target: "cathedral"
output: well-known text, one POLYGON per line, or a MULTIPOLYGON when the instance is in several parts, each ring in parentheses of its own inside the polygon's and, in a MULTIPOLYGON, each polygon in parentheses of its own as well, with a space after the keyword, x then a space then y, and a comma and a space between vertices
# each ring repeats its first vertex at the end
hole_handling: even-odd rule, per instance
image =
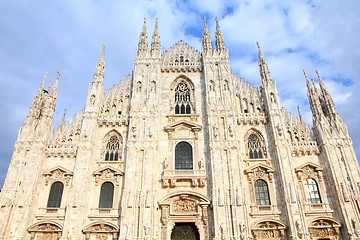
POLYGON ((72 117, 64 116, 59 126, 53 129, 58 83, 48 84, 45 76, 36 93, 28 115, 20 129, 4 185, 0 195, 0 239, 68 240, 179 240, 314 239, 319 240, 360 239, 360 174, 357 160, 348 131, 319 73, 317 80, 309 80, 305 71, 304 76, 313 122, 312 129, 305 123, 300 113, 294 114, 281 107, 275 81, 271 77, 267 62, 258 44, 258 61, 261 85, 254 86, 231 71, 229 55, 217 18, 214 46, 204 18, 201 52, 181 39, 166 51, 162 51, 157 19, 149 47, 146 21, 140 34, 133 72, 108 89, 104 89, 105 45, 102 51, 92 80, 89 85, 85 107, 72 117))

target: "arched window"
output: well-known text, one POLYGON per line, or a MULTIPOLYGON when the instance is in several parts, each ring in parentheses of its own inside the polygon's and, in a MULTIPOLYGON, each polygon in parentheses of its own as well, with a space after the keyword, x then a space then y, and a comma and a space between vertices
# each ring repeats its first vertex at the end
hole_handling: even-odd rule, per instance
POLYGON ((259 159, 263 158, 263 153, 260 139, 258 135, 254 133, 251 133, 248 139, 248 144, 249 158, 252 159, 259 159))
POLYGON ((110 182, 106 182, 102 184, 100 193, 99 204, 99 208, 112 208, 113 206, 113 205, 114 185, 110 182))
POLYGON ((121 159, 121 148, 122 146, 119 136, 115 135, 112 135, 107 142, 106 145, 104 160, 107 161, 118 161, 120 156, 121 159))
POLYGON ((181 142, 177 144, 175 148, 175 169, 178 170, 189 170, 193 169, 193 158, 192 147, 189 143, 185 142, 181 142))
POLYGON ((266 181, 259 179, 255 181, 255 188, 256 200, 256 204, 260 206, 269 206, 270 204, 270 200, 268 186, 266 182, 266 181))
POLYGON ((179 83, 175 90, 175 114, 191 114, 191 98, 190 89, 187 83, 183 81, 179 83))
POLYGON ((310 178, 308 178, 304 180, 304 186, 307 199, 308 203, 313 204, 319 204, 322 202, 321 199, 317 183, 314 179, 310 178))
POLYGON ((61 204, 62 197, 63 191, 64 186, 62 182, 56 181, 58 182, 54 182, 51 186, 48 200, 47 204, 47 208, 60 208, 61 204))

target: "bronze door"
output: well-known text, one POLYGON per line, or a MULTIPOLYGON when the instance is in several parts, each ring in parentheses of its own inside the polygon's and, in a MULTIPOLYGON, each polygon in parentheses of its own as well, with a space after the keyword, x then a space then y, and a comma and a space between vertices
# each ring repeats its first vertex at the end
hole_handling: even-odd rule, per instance
POLYGON ((171 234, 171 240, 198 240, 200 239, 198 230, 194 223, 176 223, 171 234))

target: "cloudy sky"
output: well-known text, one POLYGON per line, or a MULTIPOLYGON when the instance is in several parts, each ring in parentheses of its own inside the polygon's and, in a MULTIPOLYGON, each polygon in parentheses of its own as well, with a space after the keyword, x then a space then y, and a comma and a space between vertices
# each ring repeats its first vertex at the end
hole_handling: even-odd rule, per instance
POLYGON ((333 97, 339 112, 348 125, 358 157, 360 154, 360 112, 357 108, 360 103, 360 0, 308 0, 304 1, 258 0, 199 0, 195 1, 157 0, 136 0, 132 1, 118 0, 68 0, 56 1, 22 0, 13 1, 3 0, 0 4, 0 111, 2 116, 0 120, 0 187, 2 186, 11 157, 18 130, 28 114, 29 107, 46 71, 49 79, 55 80, 58 70, 61 71, 58 102, 55 114, 56 126, 60 120, 65 107, 68 117, 79 111, 85 104, 88 84, 92 79, 103 43, 107 44, 105 85, 107 89, 132 71, 139 34, 142 28, 143 18, 147 17, 148 31, 150 39, 154 26, 156 17, 158 17, 162 49, 166 49, 182 38, 201 51, 201 34, 203 26, 203 16, 207 17, 210 31, 214 41, 215 23, 215 16, 218 16, 227 47, 229 48, 232 70, 258 87, 260 83, 257 61, 256 40, 260 44, 270 67, 272 78, 276 79, 282 105, 295 113, 296 107, 300 107, 307 122, 311 124, 311 115, 307 99, 305 82, 302 70, 306 69, 310 78, 316 78, 315 69, 319 69, 321 75, 333 97))

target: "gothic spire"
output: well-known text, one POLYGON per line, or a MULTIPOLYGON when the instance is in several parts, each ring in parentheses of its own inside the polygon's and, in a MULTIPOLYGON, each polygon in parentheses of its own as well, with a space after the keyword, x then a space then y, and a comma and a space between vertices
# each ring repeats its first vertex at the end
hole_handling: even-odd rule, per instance
POLYGON ((156 18, 156 22, 154 31, 152 37, 151 49, 151 53, 158 54, 161 52, 160 40, 160 36, 158 28, 158 18, 156 18))
POLYGON ((144 22, 142 32, 140 34, 139 39, 138 48, 137 52, 138 54, 143 53, 148 51, 148 38, 146 24, 146 18, 144 18, 144 22))
MULTIPOLYGON (((54 103, 55 105, 56 101, 58 94, 57 90, 58 88, 58 82, 61 75, 60 71, 57 72, 57 77, 55 83, 52 88, 51 91, 52 97, 55 101, 54 103)), ((50 89, 50 86, 49 87, 50 89)))
POLYGON ((202 38, 202 40, 203 52, 210 52, 212 51, 212 47, 210 34, 208 30, 208 28, 206 22, 206 18, 204 15, 204 29, 202 35, 203 40, 202 38))
POLYGON ((267 62, 266 61, 261 50, 259 43, 257 42, 258 51, 258 55, 259 59, 258 62, 260 70, 260 74, 262 82, 271 82, 271 78, 270 73, 267 62))
POLYGON ((321 92, 324 102, 326 108, 329 112, 330 115, 336 115, 337 113, 335 106, 335 105, 332 98, 325 85, 324 82, 323 82, 318 70, 316 68, 316 72, 319 82, 319 84, 321 92))
POLYGON ((102 82, 104 78, 105 66, 105 52, 106 46, 104 43, 100 58, 96 67, 96 70, 94 76, 94 82, 102 82))
POLYGON ((322 111, 318 93, 315 84, 312 79, 312 82, 309 81, 308 76, 305 70, 303 70, 304 75, 306 80, 307 89, 307 93, 311 109, 314 117, 317 118, 321 115, 323 114, 322 111))
POLYGON ((300 108, 301 107, 297 106, 298 114, 300 122, 303 122, 302 114, 301 113, 300 108))
POLYGON ((220 27, 218 20, 218 17, 216 17, 216 27, 215 40, 215 44, 217 52, 220 53, 226 51, 224 40, 220 27))

